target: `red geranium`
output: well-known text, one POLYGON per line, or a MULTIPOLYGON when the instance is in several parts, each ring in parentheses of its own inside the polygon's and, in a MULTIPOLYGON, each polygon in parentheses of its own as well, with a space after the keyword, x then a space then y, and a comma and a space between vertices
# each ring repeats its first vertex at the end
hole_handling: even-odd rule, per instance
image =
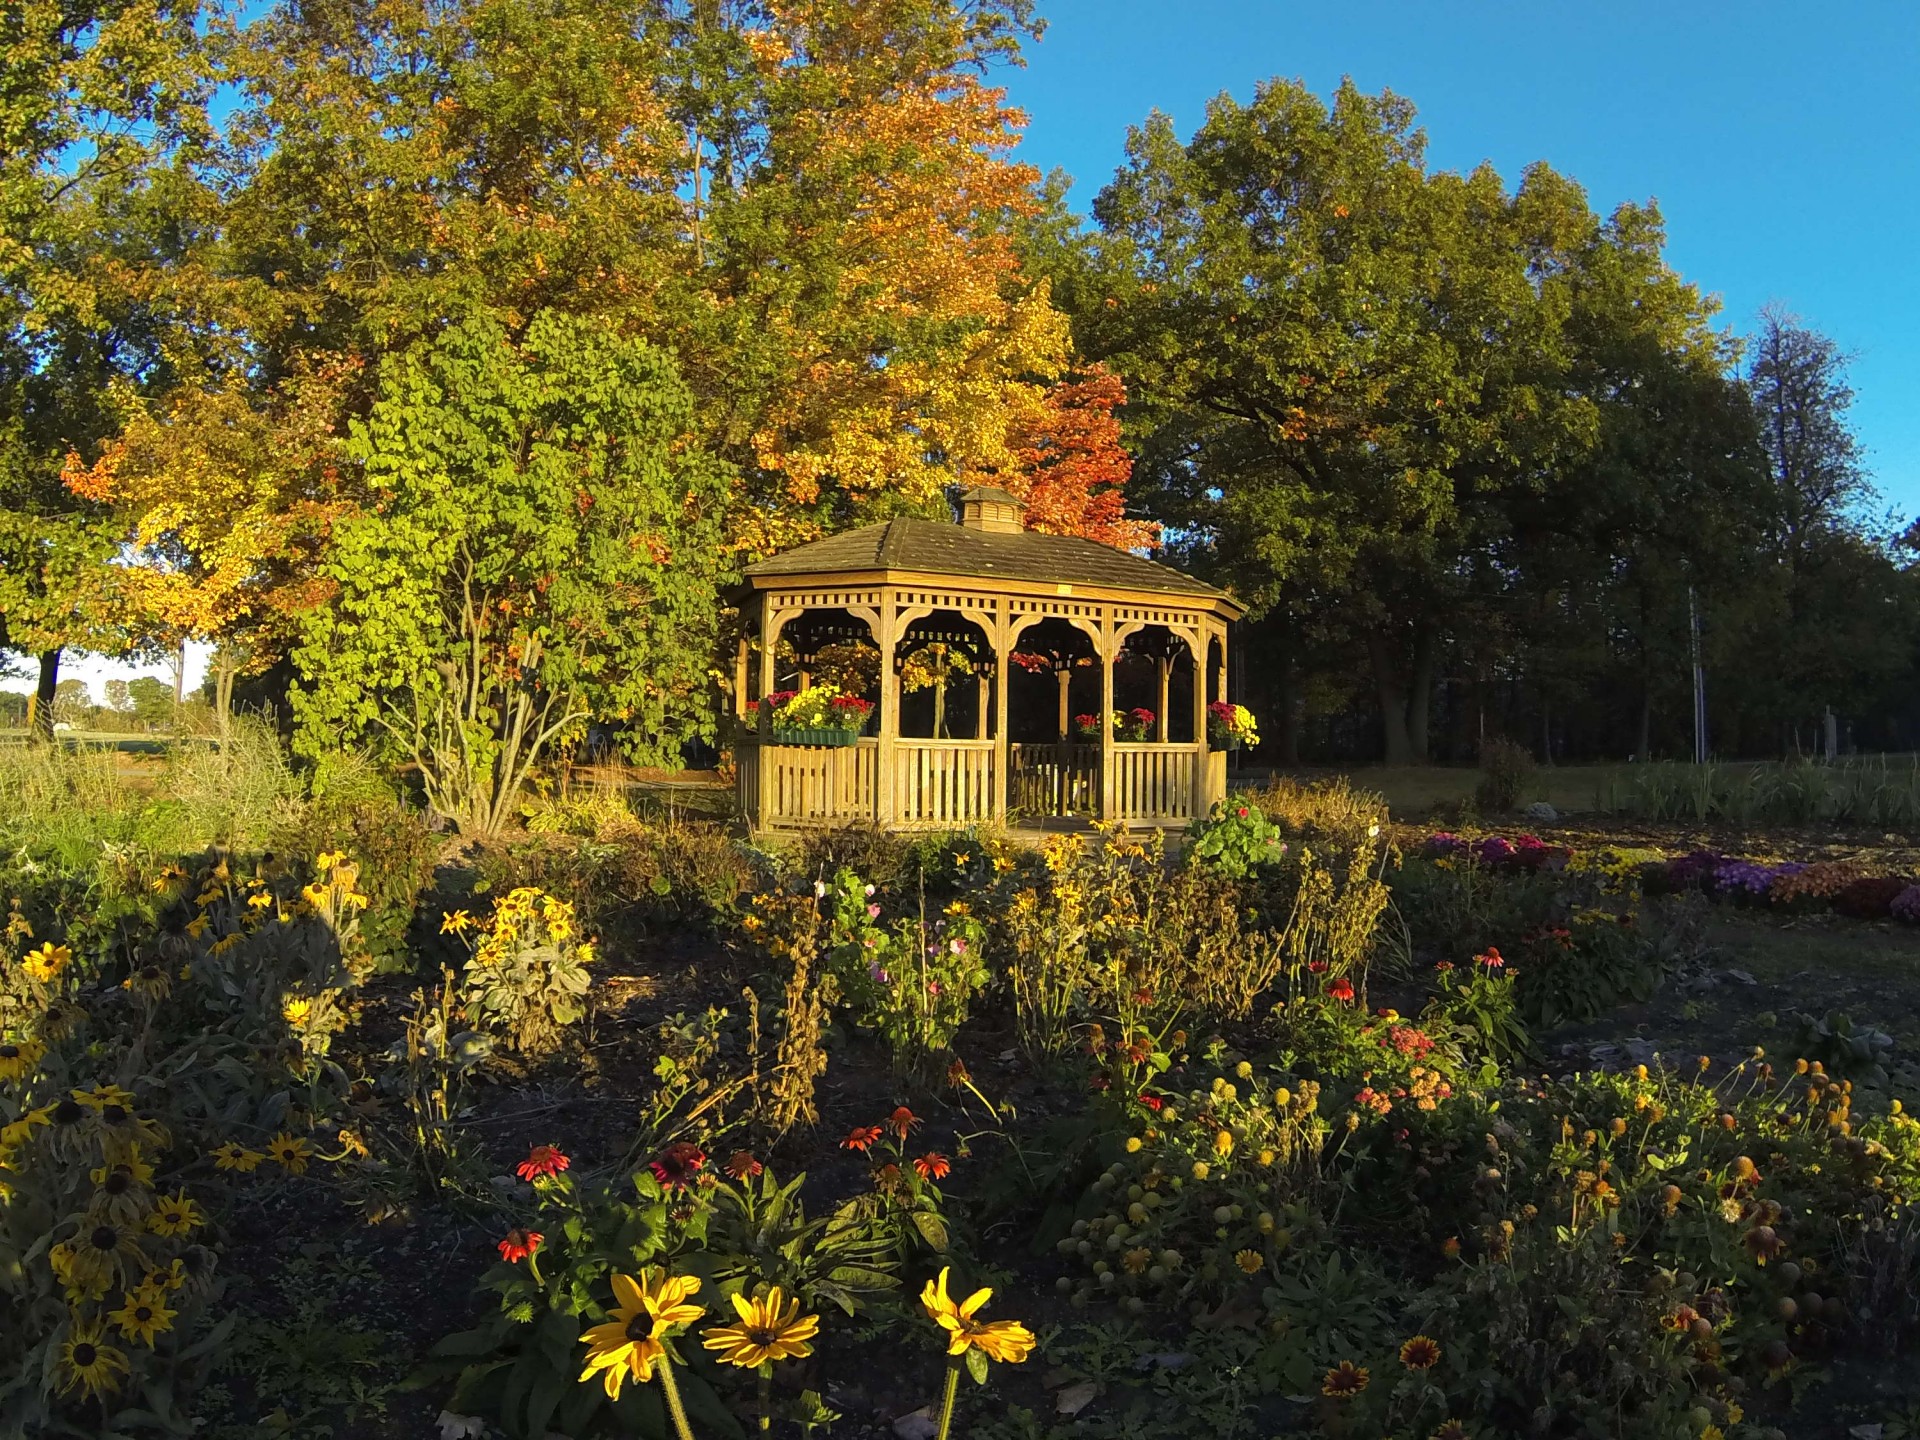
POLYGON ((549 1145, 537 1145, 532 1148, 528 1158, 518 1165, 516 1172, 521 1179, 528 1181, 556 1175, 570 1168, 570 1159, 556 1147, 549 1145))

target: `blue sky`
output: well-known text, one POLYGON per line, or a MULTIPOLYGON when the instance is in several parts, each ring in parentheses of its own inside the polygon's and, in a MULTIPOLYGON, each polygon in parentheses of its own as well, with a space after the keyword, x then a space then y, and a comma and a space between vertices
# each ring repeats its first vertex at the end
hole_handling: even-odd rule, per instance
POLYGON ((1244 101, 1264 77, 1299 78, 1325 97, 1345 74, 1369 91, 1390 88, 1418 105, 1434 167, 1463 170, 1489 159, 1509 181, 1536 158, 1579 181, 1602 212, 1624 199, 1658 199, 1669 229, 1669 262, 1724 304, 1723 322, 1746 331, 1761 305, 1778 299, 1855 354, 1853 422, 1887 506, 1920 514, 1920 91, 1920 5, 1908 0, 1837 0, 1819 6, 1775 0, 1578 3, 1563 0, 1349 0, 1314 6, 1253 0, 1040 0, 1049 28, 1022 71, 997 74, 1032 119, 1021 158, 1074 176, 1073 206, 1084 212, 1121 159, 1126 129, 1155 108, 1168 112, 1183 138, 1199 124, 1207 100, 1225 89, 1244 101))

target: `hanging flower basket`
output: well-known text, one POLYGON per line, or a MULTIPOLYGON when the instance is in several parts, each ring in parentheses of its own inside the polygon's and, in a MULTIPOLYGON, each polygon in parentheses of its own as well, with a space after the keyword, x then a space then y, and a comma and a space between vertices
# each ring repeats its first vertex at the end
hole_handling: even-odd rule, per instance
POLYGON ((770 731, 772 744, 786 746, 843 747, 854 745, 858 740, 860 732, 854 729, 818 728, 784 729, 775 727, 770 731))

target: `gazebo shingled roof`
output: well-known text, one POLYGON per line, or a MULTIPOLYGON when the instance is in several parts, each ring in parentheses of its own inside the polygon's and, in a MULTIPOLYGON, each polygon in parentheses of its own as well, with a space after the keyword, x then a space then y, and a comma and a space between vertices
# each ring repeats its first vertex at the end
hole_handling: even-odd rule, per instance
POLYGON ((1178 570, 1096 542, 1029 531, 1007 533, 912 518, 896 518, 797 547, 746 567, 747 578, 889 571, 972 577, 1050 585, 1062 582, 1110 589, 1210 598, 1240 610, 1226 593, 1178 570))

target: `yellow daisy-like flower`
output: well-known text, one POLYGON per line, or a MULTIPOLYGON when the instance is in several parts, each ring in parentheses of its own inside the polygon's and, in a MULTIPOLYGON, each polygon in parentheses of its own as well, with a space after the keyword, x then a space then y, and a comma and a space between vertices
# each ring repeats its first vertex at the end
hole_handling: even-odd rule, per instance
POLYGON ((48 942, 23 957, 22 966, 26 974, 32 979, 43 984, 51 983, 71 961, 72 953, 69 947, 48 942))
POLYGON ((440 930, 440 934, 461 934, 471 927, 475 921, 464 908, 448 914, 443 912, 443 920, 440 930))
POLYGON ((1250 1275, 1260 1273, 1265 1267, 1264 1257, 1258 1252, 1251 1249, 1243 1249, 1235 1254, 1235 1263, 1242 1271, 1250 1275))
POLYGON ((665 1340, 679 1328, 694 1323, 705 1313, 704 1308, 686 1302, 701 1288, 698 1278, 668 1275, 661 1269, 649 1268, 638 1277, 616 1274, 611 1278, 617 1304, 611 1321, 590 1328, 582 1337, 588 1348, 586 1364, 579 1378, 583 1384, 598 1375, 610 1399, 617 1400, 624 1381, 630 1376, 639 1384, 651 1380, 656 1365, 667 1365, 665 1340))
POLYGON ((51 1124, 49 1106, 26 1113, 18 1120, 0 1128, 0 1147, 13 1148, 25 1143, 29 1139, 34 1128, 51 1124))
POLYGON ((1424 1371, 1432 1368, 1441 1358, 1441 1346, 1435 1341, 1426 1335, 1417 1335, 1403 1343, 1398 1352, 1401 1363, 1410 1370, 1424 1371))
POLYGON ((166 1237, 185 1236, 206 1222, 194 1201, 181 1192, 172 1196, 161 1199, 148 1217, 148 1228, 156 1234, 166 1237))
POLYGON ((44 1046, 37 1041, 28 1040, 16 1042, 0 1042, 0 1081, 17 1081, 32 1075, 45 1052, 44 1046))
POLYGON ((220 955, 240 944, 243 937, 238 931, 224 936, 215 942, 209 949, 209 953, 213 955, 220 955))
POLYGON ((1327 1371, 1323 1378, 1322 1393, 1332 1398, 1341 1399, 1351 1398, 1367 1388, 1370 1382, 1370 1371, 1365 1367, 1356 1366, 1350 1361, 1343 1360, 1335 1367, 1327 1371))
POLYGON ((268 1142, 267 1156, 289 1173, 295 1175, 304 1174, 314 1150, 306 1139, 281 1132, 268 1142))
POLYGON ((81 1387, 88 1396, 101 1396, 118 1390, 120 1377, 130 1374, 125 1353, 102 1342, 102 1328, 98 1322, 74 1321, 61 1351, 62 1392, 81 1387))
POLYGON ((345 862, 348 858, 345 852, 335 851, 328 851, 320 854, 316 859, 316 868, 323 872, 328 872, 345 862))
POLYGON ((142 1273, 146 1265, 145 1257, 138 1247, 135 1228, 102 1218, 82 1222, 70 1245, 71 1257, 68 1268, 75 1284, 123 1279, 130 1267, 138 1266, 134 1273, 142 1273))
POLYGON ((127 1295, 121 1308, 108 1316, 127 1340, 135 1340, 152 1348, 156 1334, 170 1330, 177 1312, 164 1306, 162 1296, 142 1286, 127 1295))
POLYGON ((75 1100, 99 1113, 109 1106, 115 1105, 131 1109, 135 1101, 135 1096, 117 1084, 97 1084, 89 1090, 73 1089, 70 1093, 75 1100))
POLYGON ((261 1153, 253 1151, 231 1140, 218 1147, 213 1153, 214 1164, 218 1170, 242 1173, 252 1173, 267 1157, 261 1153))
POLYGON ((305 997, 295 997, 286 1000, 282 1007, 282 1018, 290 1025, 304 1025, 311 1016, 313 1011, 313 1001, 305 997))
POLYGON ((729 1297, 739 1317, 739 1323, 709 1328, 702 1341, 703 1346, 718 1353, 723 1362, 743 1368, 755 1368, 781 1360, 804 1357, 812 1353, 811 1340, 818 1333, 818 1315, 802 1314, 799 1299, 786 1299, 777 1285, 763 1298, 748 1300, 737 1294, 729 1297))
POLYGON ((197 916, 184 927, 187 935, 195 939, 201 939, 213 923, 210 916, 202 914, 197 916))
POLYGON ((274 897, 270 891, 261 890, 249 895, 247 902, 248 907, 257 910, 263 910, 270 907, 274 902, 274 897))
POLYGON ((166 895, 170 897, 183 893, 188 879, 186 871, 180 865, 168 865, 161 870, 150 884, 150 888, 154 893, 166 895))
POLYGON ((922 1304, 930 1318, 949 1333, 948 1355, 957 1356, 977 1347, 991 1359, 1008 1363, 1021 1363, 1029 1356, 1036 1342, 1032 1332, 1019 1321, 980 1322, 974 1316, 992 1296, 991 1288, 982 1288, 957 1304, 948 1293, 949 1267, 943 1267, 936 1282, 928 1282, 921 1296, 922 1304))

